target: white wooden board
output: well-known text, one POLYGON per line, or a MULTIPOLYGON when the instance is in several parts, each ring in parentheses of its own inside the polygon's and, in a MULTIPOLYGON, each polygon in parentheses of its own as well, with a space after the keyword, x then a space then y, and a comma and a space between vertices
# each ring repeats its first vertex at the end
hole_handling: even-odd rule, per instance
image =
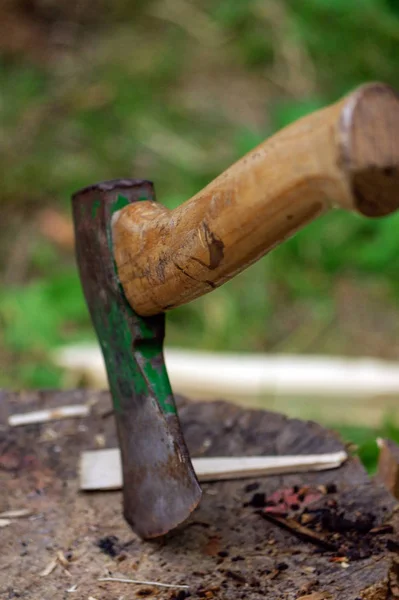
MULTIPOLYGON (((323 470, 338 468, 347 458, 346 452, 342 451, 333 453, 317 455, 274 456, 228 457, 193 458, 192 463, 199 481, 203 482, 210 481, 256 477, 268 475, 323 470)), ((80 489, 87 491, 102 490, 116 490, 122 488, 122 474, 120 452, 118 448, 82 452, 80 460, 80 489)))

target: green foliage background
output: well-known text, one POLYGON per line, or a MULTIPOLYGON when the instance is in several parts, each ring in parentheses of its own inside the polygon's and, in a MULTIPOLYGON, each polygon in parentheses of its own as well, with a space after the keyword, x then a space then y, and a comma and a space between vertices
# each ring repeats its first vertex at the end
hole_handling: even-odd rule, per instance
MULTIPOLYGON (((49 352, 58 345, 93 338, 75 267, 72 249, 50 240, 40 228, 42 211, 48 207, 69 218, 71 193, 83 186, 103 179, 136 176, 154 180, 159 200, 171 208, 192 195, 234 161, 272 133, 301 116, 335 100, 364 81, 381 80, 399 88, 399 6, 396 0, 199 0, 100 0, 94 1, 36 0, 7 2, 0 9, 0 205, 1 209, 0 266, 0 385, 15 388, 65 385, 62 373, 50 363, 49 352)), ((316 352, 375 355, 395 359, 399 356, 397 305, 399 294, 399 216, 371 222, 339 211, 313 224, 232 282, 208 296, 171 313, 168 320, 168 343, 214 350, 316 352)))

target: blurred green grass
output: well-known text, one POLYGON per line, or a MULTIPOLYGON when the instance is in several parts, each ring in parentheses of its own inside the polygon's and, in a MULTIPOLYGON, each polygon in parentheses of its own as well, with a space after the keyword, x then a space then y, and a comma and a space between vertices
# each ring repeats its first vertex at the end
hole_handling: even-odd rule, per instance
MULTIPOLYGON (((22 3, 8 4, 13 17, 3 19, 0 47, 0 170, 2 174, 0 257, 0 386, 13 388, 63 386, 63 375, 48 359, 52 349, 62 344, 93 338, 74 262, 72 248, 54 242, 40 229, 40 216, 47 207, 69 217, 71 193, 83 186, 106 178, 142 177, 154 180, 159 200, 171 208, 189 197, 267 136, 301 116, 335 100, 363 81, 382 80, 398 88, 399 5, 392 0, 366 0, 349 3, 345 0, 242 0, 199 1, 165 0, 132 3, 122 0, 82 3, 78 11, 73 2, 33 0, 28 12, 22 3), (13 39, 24 39, 16 49, 13 39)), ((174 312, 168 317, 168 344, 217 350, 315 352, 374 355, 395 359, 399 356, 397 306, 399 295, 399 215, 373 222, 336 211, 313 224, 257 264, 216 292, 174 312)))

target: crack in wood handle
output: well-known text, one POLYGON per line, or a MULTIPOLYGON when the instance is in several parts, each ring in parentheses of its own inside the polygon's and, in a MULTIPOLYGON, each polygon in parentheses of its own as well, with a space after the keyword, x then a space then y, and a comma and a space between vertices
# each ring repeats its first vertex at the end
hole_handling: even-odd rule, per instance
POLYGON ((394 212, 399 206, 399 98, 389 86, 379 83, 372 83, 359 88, 337 103, 303 118, 268 139, 228 169, 192 198, 172 211, 154 202, 146 201, 129 205, 115 215, 113 226, 115 257, 121 282, 128 300, 137 313, 144 316, 156 314, 188 302, 223 284, 321 214, 336 206, 371 217, 383 216, 394 212))

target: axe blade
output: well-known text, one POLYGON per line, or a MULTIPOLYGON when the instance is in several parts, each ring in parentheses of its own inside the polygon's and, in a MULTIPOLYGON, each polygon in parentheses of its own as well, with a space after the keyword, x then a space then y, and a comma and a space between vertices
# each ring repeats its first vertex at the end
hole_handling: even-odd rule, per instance
POLYGON ((149 317, 141 317, 134 312, 127 301, 118 277, 113 253, 112 226, 113 215, 129 203, 145 200, 155 201, 152 183, 144 180, 115 180, 90 186, 73 194, 73 207, 77 259, 82 285, 89 310, 103 353, 113 402, 122 459, 124 516, 135 532, 143 538, 157 537, 166 533, 184 521, 200 502, 201 493, 181 431, 175 404, 164 361, 163 344, 165 329, 165 317, 163 313, 149 317))

